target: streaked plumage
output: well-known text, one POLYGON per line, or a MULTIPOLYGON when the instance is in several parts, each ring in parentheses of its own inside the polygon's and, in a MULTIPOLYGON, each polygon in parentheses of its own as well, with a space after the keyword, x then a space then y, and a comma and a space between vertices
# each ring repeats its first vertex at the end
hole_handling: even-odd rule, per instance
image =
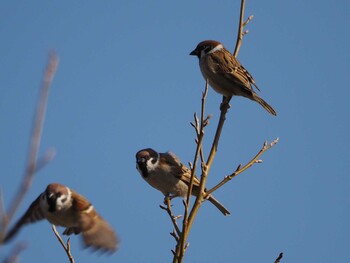
MULTIPOLYGON (((136 154, 136 165, 137 169, 143 178, 153 187, 160 191, 166 196, 175 197, 179 196, 185 198, 187 194, 191 176, 191 171, 181 163, 179 159, 172 153, 158 153, 150 148, 139 150, 136 154)), ((214 205, 226 216, 231 213, 211 195, 207 199, 214 205)), ((200 180, 196 177, 194 178, 192 195, 196 196, 198 195, 200 180)))
POLYGON ((30 206, 25 213, 6 235, 4 239, 4 243, 10 241, 24 225, 46 219, 52 224, 58 226, 67 227, 63 233, 64 235, 81 234, 86 247, 91 247, 97 250, 100 250, 112 252, 116 250, 118 245, 118 240, 116 235, 111 227, 97 212, 88 200, 83 196, 63 185, 56 183, 48 185, 46 189, 30 206))
POLYGON ((213 40, 206 40, 199 43, 195 49, 190 54, 198 57, 200 69, 205 80, 208 80, 210 86, 217 92, 227 97, 238 96, 242 96, 257 102, 269 112, 273 115, 277 115, 276 111, 265 101, 256 94, 251 86, 255 87, 260 91, 251 75, 241 64, 220 42, 213 40))

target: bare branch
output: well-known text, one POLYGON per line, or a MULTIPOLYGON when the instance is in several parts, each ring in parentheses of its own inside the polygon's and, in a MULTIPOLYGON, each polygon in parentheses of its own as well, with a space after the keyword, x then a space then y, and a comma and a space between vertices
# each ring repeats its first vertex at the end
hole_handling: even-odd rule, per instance
POLYGON ((207 191, 206 192, 205 197, 206 197, 221 187, 229 181, 239 174, 243 172, 252 166, 253 164, 262 162, 262 161, 257 159, 266 151, 272 147, 276 144, 277 144, 279 139, 277 138, 269 144, 268 144, 265 142, 263 146, 260 150, 245 166, 241 167, 241 165, 239 165, 235 171, 231 174, 227 176, 225 176, 223 180, 215 186, 207 191))
POLYGON ((67 245, 66 245, 57 231, 54 225, 52 225, 52 229, 54 233, 61 245, 64 249, 67 255, 70 262, 73 263, 74 263, 74 259, 72 253, 71 255, 70 246, 70 238, 68 238, 67 243, 67 245))
POLYGON ((246 30, 244 32, 244 27, 248 25, 248 23, 252 20, 254 16, 253 15, 249 16, 247 20, 245 22, 244 19, 245 1, 246 0, 242 0, 241 3, 240 17, 236 43, 235 49, 233 53, 234 56, 237 57, 239 52, 239 50, 242 44, 243 36, 247 34, 250 31, 246 30))
POLYGON ((30 187, 36 171, 46 164, 48 159, 46 157, 40 162, 38 167, 37 158, 41 140, 43 127, 47 105, 49 92, 53 78, 57 69, 58 65, 58 58, 55 52, 51 52, 49 58, 48 64, 44 73, 43 79, 41 85, 40 92, 35 115, 33 122, 33 126, 28 154, 26 167, 24 173, 23 180, 11 204, 7 214, 7 218, 6 222, 2 222, 2 232, 5 232, 8 224, 12 219, 19 206, 30 187))
POLYGON ((228 110, 229 106, 229 101, 232 99, 230 98, 225 98, 223 104, 222 102, 220 118, 218 124, 213 142, 212 147, 207 160, 206 165, 208 168, 208 173, 213 161, 216 154, 218 145, 223 127, 224 123, 226 119, 226 114, 228 110))
MULTIPOLYGON (((207 198, 210 192, 205 192, 206 181, 217 151, 218 145, 226 118, 226 113, 230 107, 229 103, 232 97, 224 97, 220 107, 221 112, 215 135, 213 141, 211 149, 206 162, 205 163, 202 144, 204 136, 204 129, 209 123, 210 115, 204 117, 205 104, 208 87, 208 81, 207 79, 205 90, 202 95, 201 117, 199 122, 197 114, 194 114, 194 120, 191 124, 194 128, 196 132, 196 136, 195 140, 196 144, 196 149, 193 164, 190 163, 191 173, 191 179, 187 194, 187 198, 184 202, 185 210, 182 227, 182 232, 177 241, 175 252, 173 249, 172 251, 174 256, 173 259, 173 263, 179 263, 183 262, 184 254, 189 245, 186 241, 195 218, 204 199, 207 198), (189 212, 190 203, 190 199, 193 187, 193 182, 196 171, 198 160, 200 158, 202 174, 201 174, 199 188, 196 192, 197 195, 194 204, 189 212)), ((247 21, 243 21, 244 15, 245 0, 241 1, 240 19, 236 47, 233 55, 236 57, 239 51, 242 41, 243 35, 248 33, 248 30, 243 31, 244 27, 252 20, 253 16, 248 17, 247 21)), ((258 157, 265 151, 273 145, 273 143, 269 146, 264 145, 263 150, 260 152, 246 165, 242 168, 240 164, 234 173, 224 178, 226 179, 210 190, 213 192, 235 176, 248 168, 254 164, 262 162, 258 157)))
MULTIPOLYGON (((186 200, 184 203, 185 210, 183 222, 182 227, 182 232, 176 246, 176 250, 174 255, 173 262, 182 262, 183 257, 187 247, 188 243, 186 244, 187 237, 192 223, 189 223, 189 214, 190 200, 193 187, 194 178, 196 173, 198 158, 201 158, 202 163, 203 156, 202 143, 204 136, 204 128, 208 123, 211 116, 210 115, 205 118, 205 105, 206 99, 208 92, 208 82, 207 80, 203 94, 202 92, 201 106, 201 110, 200 125, 198 119, 197 114, 195 114, 196 128, 196 150, 193 163, 191 169, 191 177, 186 200)), ((201 203, 197 197, 195 202, 191 210, 190 218, 192 213, 194 218, 198 210, 201 203)), ((193 220, 190 221, 193 222, 193 220)))
POLYGON ((34 172, 35 173, 36 173, 43 168, 54 158, 56 154, 56 150, 53 148, 49 149, 48 149, 44 155, 38 159, 36 164, 36 168, 34 172))
POLYGON ((173 224, 174 228, 176 232, 177 237, 176 238, 178 241, 178 237, 181 235, 181 231, 177 223, 177 219, 181 218, 182 217, 181 215, 175 216, 172 212, 171 205, 171 201, 169 197, 167 195, 164 199, 164 203, 166 204, 166 207, 161 205, 160 206, 161 209, 165 210, 168 214, 173 224))

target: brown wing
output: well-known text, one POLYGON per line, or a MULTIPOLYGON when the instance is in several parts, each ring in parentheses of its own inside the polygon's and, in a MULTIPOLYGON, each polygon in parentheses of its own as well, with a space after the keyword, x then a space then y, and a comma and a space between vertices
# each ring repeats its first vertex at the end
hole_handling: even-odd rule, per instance
POLYGON ((29 207, 25 213, 18 221, 10 230, 6 235, 4 239, 4 243, 8 242, 10 240, 15 236, 22 226, 28 224, 28 223, 32 223, 45 219, 45 217, 41 209, 40 204, 40 198, 41 200, 43 194, 41 194, 29 207))
POLYGON ((101 216, 97 214, 93 217, 87 214, 82 214, 79 221, 83 230, 82 234, 84 242, 87 247, 93 247, 93 248, 111 252, 117 251, 119 241, 115 233, 111 227, 101 216))
POLYGON ((250 84, 252 84, 260 91, 255 82, 255 81, 251 75, 241 64, 229 51, 225 50, 220 50, 216 52, 216 56, 212 56, 213 61, 215 66, 214 69, 216 73, 220 74, 226 78, 231 82, 245 89, 249 92, 254 92, 250 84))
POLYGON ((115 233, 111 227, 97 212, 87 199, 80 195, 72 191, 72 195, 74 199, 73 206, 78 212, 79 210, 78 227, 77 227, 82 233, 82 237, 86 247, 91 247, 97 250, 102 250, 106 251, 113 252, 118 249, 118 241, 117 237, 115 233))
MULTIPOLYGON (((191 170, 181 163, 178 157, 174 154, 170 152, 168 152, 166 156, 166 160, 169 165, 173 167, 172 171, 173 170, 176 177, 181 180, 185 182, 189 185, 191 176, 191 170)), ((193 181, 194 186, 199 186, 200 182, 198 178, 195 175, 194 179, 194 183, 193 181)))

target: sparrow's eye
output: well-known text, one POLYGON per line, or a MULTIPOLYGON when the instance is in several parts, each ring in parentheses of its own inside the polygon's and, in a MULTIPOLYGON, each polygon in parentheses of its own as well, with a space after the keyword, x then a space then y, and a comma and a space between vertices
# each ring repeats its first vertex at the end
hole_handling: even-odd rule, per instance
POLYGON ((211 47, 207 45, 205 45, 204 47, 203 45, 203 50, 207 52, 209 52, 211 49, 211 47))
POLYGON ((146 162, 146 158, 137 158, 137 163, 142 163, 146 162))

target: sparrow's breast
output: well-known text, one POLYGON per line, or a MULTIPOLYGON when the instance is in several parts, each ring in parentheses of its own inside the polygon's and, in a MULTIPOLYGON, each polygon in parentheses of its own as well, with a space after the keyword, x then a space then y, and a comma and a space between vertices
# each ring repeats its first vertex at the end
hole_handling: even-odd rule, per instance
POLYGON ((201 72, 205 80, 208 80, 209 84, 216 92, 225 96, 230 96, 233 94, 230 90, 230 85, 224 77, 222 73, 218 72, 218 67, 214 61, 212 60, 210 56, 206 56, 201 59, 199 63, 201 72))
POLYGON ((71 209, 66 209, 68 210, 63 210, 51 212, 47 211, 45 214, 46 219, 52 224, 59 226, 68 227, 73 227, 78 225, 78 216, 76 212, 71 209))
POLYGON ((187 191, 188 187, 184 182, 174 176, 171 172, 160 171, 156 171, 153 173, 151 173, 149 177, 145 178, 146 181, 153 187, 157 189, 163 193, 165 195, 171 194, 172 195, 181 196, 183 197, 187 195, 187 191))

